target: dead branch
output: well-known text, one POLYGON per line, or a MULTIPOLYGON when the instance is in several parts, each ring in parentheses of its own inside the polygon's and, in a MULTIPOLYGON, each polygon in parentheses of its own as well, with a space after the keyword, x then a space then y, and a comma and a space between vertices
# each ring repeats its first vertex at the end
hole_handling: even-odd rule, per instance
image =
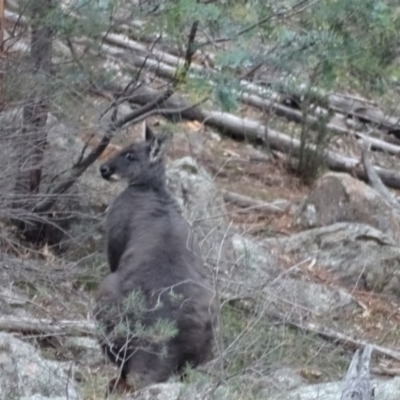
MULTIPOLYGON (((318 129, 321 123, 319 117, 308 114, 304 122, 304 117, 302 112, 279 103, 279 94, 272 94, 269 99, 264 99, 257 95, 249 93, 241 93, 239 97, 241 101, 266 112, 272 112, 291 121, 299 123, 306 122, 312 128, 318 129)), ((119 59, 126 62, 130 65, 140 66, 144 66, 154 73, 166 79, 173 79, 176 75, 176 69, 172 66, 143 56, 137 55, 127 54, 115 48, 106 45, 102 48, 108 55, 119 59)), ((355 136, 370 143, 373 148, 384 151, 391 154, 400 154, 400 147, 375 138, 370 137, 363 133, 350 129, 346 126, 331 121, 327 125, 327 129, 333 132, 344 134, 350 134, 355 136)), ((243 86, 251 91, 257 90, 250 83, 243 86)), ((258 92, 266 90, 259 88, 258 92)), ((189 76, 189 67, 186 72, 189 76)))
POLYGON ((329 105, 332 110, 363 120, 390 131, 400 131, 400 117, 388 115, 377 107, 373 107, 369 102, 363 101, 361 99, 347 98, 337 94, 333 94, 328 97, 329 101, 329 105))
MULTIPOLYGON (((221 132, 235 139, 243 140, 246 139, 252 142, 262 143, 268 141, 270 147, 281 151, 286 154, 290 153, 294 156, 298 155, 301 149, 301 145, 299 140, 274 130, 265 128, 265 126, 256 121, 245 118, 241 118, 231 114, 218 111, 208 110, 198 107, 189 108, 184 99, 174 94, 162 103, 163 108, 168 109, 183 109, 182 113, 174 115, 191 120, 195 120, 217 129, 221 132)), ((330 150, 326 150, 324 154, 326 166, 333 170, 345 172, 351 172, 361 179, 366 179, 367 175, 357 159, 351 158, 330 150)), ((132 95, 132 101, 141 104, 146 104, 159 96, 158 91, 146 86, 140 86, 132 95)), ((379 167, 375 167, 376 172, 385 184, 394 188, 400 188, 400 172, 379 167)), ((168 117, 172 115, 165 110, 159 114, 168 117)), ((310 145, 310 150, 315 149, 315 146, 310 145)))
POLYGON ((97 147, 90 152, 83 160, 72 168, 69 177, 65 180, 55 185, 46 198, 34 206, 33 212, 38 213, 45 212, 49 210, 57 200, 57 195, 63 193, 70 188, 83 173, 103 152, 107 147, 116 131, 131 121, 139 117, 143 114, 155 108, 171 96, 174 90, 170 88, 163 93, 142 106, 141 108, 133 111, 124 117, 117 121, 112 120, 107 130, 97 147))
MULTIPOLYGON (((308 114, 305 120, 302 112, 296 109, 280 104, 277 98, 268 99, 264 99, 257 95, 246 93, 242 93, 240 96, 241 101, 252 106, 260 109, 263 111, 273 113, 279 116, 298 123, 306 122, 310 128, 318 129, 320 122, 318 117, 308 114)), ((388 143, 382 140, 368 136, 368 135, 358 131, 350 129, 346 126, 338 123, 331 120, 326 126, 329 131, 337 133, 354 135, 358 138, 363 140, 370 144, 372 148, 386 152, 390 154, 399 155, 400 153, 400 146, 388 143)))
MULTIPOLYGON (((400 131, 400 117, 390 116, 386 113, 378 108, 369 100, 356 97, 339 94, 335 94, 327 95, 329 105, 329 109, 348 116, 365 121, 383 129, 396 132, 400 131)), ((121 48, 135 50, 136 55, 140 57, 140 53, 145 56, 155 58, 151 60, 157 64, 166 63, 161 68, 164 72, 169 68, 182 67, 185 62, 182 58, 172 55, 155 47, 149 50, 146 45, 130 39, 124 35, 107 32, 103 34, 102 41, 121 48)), ((245 90, 254 94, 262 95, 266 94, 266 89, 242 78, 240 84, 245 90)), ((191 63, 190 70, 203 71, 207 71, 203 66, 195 63, 191 63)), ((15 22, 17 15, 7 10, 5 15, 6 19, 15 22)), ((279 93, 273 93, 269 90, 268 94, 273 100, 281 98, 279 93)), ((118 48, 113 51, 118 52, 118 48)))
POLYGON ((269 213, 282 213, 288 208, 288 204, 286 201, 282 201, 282 204, 276 203, 277 204, 270 203, 266 203, 262 201, 258 200, 242 195, 232 192, 224 190, 223 193, 223 197, 224 201, 234 204, 236 206, 249 210, 256 210, 263 211, 269 213))
POLYGON ((388 140, 379 140, 379 139, 368 136, 359 132, 352 132, 354 135, 371 146, 371 149, 374 149, 383 151, 389 154, 398 155, 400 155, 400 146, 393 144, 389 142, 390 138, 390 136, 386 136, 388 140))
POLYGON ((370 361, 373 349, 372 345, 366 345, 361 356, 360 355, 360 350, 357 349, 350 364, 349 368, 343 383, 343 388, 341 400, 352 400, 356 399, 361 400, 373 400, 374 396, 373 390, 371 390, 369 368, 370 361))
POLYGON ((369 343, 363 340, 355 339, 349 336, 325 327, 319 326, 311 322, 303 321, 299 322, 291 320, 289 320, 283 316, 278 316, 278 318, 282 320, 286 323, 298 329, 307 331, 312 332, 324 338, 338 342, 344 345, 350 345, 356 348, 363 348, 367 346, 372 346, 373 350, 380 354, 400 361, 400 352, 381 346, 369 343))
POLYGON ((59 321, 48 319, 22 318, 13 316, 4 316, 0 318, 0 331, 9 331, 25 333, 32 333, 50 335, 74 335, 78 334, 93 335, 95 334, 95 325, 88 321, 61 320, 59 321))
POLYGON ((400 213, 400 205, 395 198, 388 188, 384 185, 378 174, 370 161, 368 154, 368 144, 364 142, 365 143, 361 143, 362 156, 361 158, 369 183, 389 204, 392 207, 398 212, 400 213))

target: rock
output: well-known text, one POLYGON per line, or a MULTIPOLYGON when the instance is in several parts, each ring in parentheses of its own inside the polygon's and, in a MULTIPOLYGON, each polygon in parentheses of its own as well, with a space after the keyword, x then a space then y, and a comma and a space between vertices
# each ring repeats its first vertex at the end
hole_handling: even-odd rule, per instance
MULTIPOLYGON (((269 248, 264 246, 262 242, 249 237, 245 235, 234 234, 232 238, 232 244, 235 255, 235 264, 231 266, 230 277, 231 279, 245 284, 248 289, 252 287, 258 287, 264 283, 269 282, 280 272, 278 259, 273 256, 269 248)), ((242 284, 239 290, 243 290, 242 284)))
POLYGON ((281 368, 273 371, 264 377, 260 377, 260 375, 252 375, 248 374, 240 376, 236 379, 234 385, 240 388, 246 388, 246 393, 251 393, 255 396, 249 398, 265 399, 269 399, 272 391, 283 392, 294 389, 305 385, 305 381, 293 368, 281 368))
MULTIPOLYGON (((274 250, 268 240, 259 242, 242 235, 234 235, 232 241, 236 256, 236 261, 231 270, 229 291, 233 297, 232 291, 254 293, 263 290, 268 296, 271 306, 273 301, 285 301, 291 304, 295 304, 303 308, 310 310, 315 314, 322 315, 329 312, 331 313, 346 306, 355 306, 356 304, 351 295, 343 289, 337 289, 329 288, 324 285, 293 279, 285 275, 285 271, 279 268, 279 259, 273 255, 274 250), (233 285, 236 281, 236 287, 233 285)), ((277 241, 274 239, 270 239, 275 243, 276 248, 277 241)))
POLYGON ((92 366, 102 364, 104 361, 104 357, 97 340, 91 338, 85 337, 68 337, 63 344, 63 348, 70 352, 74 360, 78 361, 83 364, 92 366))
POLYGON ((285 278, 276 280, 274 284, 266 288, 271 296, 310 311, 314 314, 322 316, 328 314, 332 315, 337 311, 343 310, 344 307, 351 306, 356 307, 357 305, 350 293, 340 288, 334 289, 323 285, 296 279, 285 278))
POLYGON ((188 384, 185 385, 181 383, 172 382, 170 383, 166 383, 151 385, 123 398, 125 400, 208 400, 227 399, 238 400, 233 393, 229 393, 229 390, 223 385, 217 387, 208 383, 188 384))
POLYGON ((195 162, 190 156, 172 162, 167 171, 168 181, 168 186, 178 200, 188 221, 192 223, 195 231, 202 245, 202 253, 206 260, 213 265, 219 260, 220 291, 226 296, 233 296, 244 291, 252 292, 263 287, 267 292, 282 299, 294 302, 319 314, 332 311, 346 305, 355 304, 350 294, 340 289, 329 289, 321 285, 289 279, 275 279, 282 271, 279 267, 279 259, 274 256, 270 248, 244 235, 233 234, 224 216, 225 212, 225 206, 222 196, 217 190, 213 181, 206 171, 195 162), (274 280, 274 285, 269 284, 274 280))
POLYGON ((295 234, 287 238, 277 239, 265 239, 262 244, 271 252, 298 256, 301 260, 310 257, 315 258, 318 265, 325 268, 336 275, 344 283, 352 287, 357 286, 364 289, 400 296, 400 287, 396 284, 400 277, 400 249, 394 240, 380 231, 367 225, 351 223, 337 223, 326 227, 312 229, 295 234))
MULTIPOLYGON (((296 371, 290 368, 282 368, 277 370, 270 374, 269 378, 269 382, 273 382, 276 389, 280 391, 286 391, 294 389, 303 385, 305 381, 296 371)), ((270 390, 270 386, 269 388, 264 388, 270 390)))
POLYGON ((329 172, 323 176, 316 182, 312 191, 298 209, 294 219, 294 225, 299 226, 306 229, 325 226, 341 222, 353 222, 365 224, 380 230, 384 233, 397 241, 400 241, 400 218, 393 209, 382 197, 379 193, 363 182, 356 179, 345 173, 337 173, 329 172))
POLYGON ((139 391, 124 398, 124 400, 176 400, 181 399, 181 394, 183 386, 181 383, 161 383, 163 384, 158 384, 147 387, 139 391))
POLYGON ((173 161, 169 166, 167 170, 168 187, 177 199, 181 206, 186 219, 191 223, 200 243, 203 257, 209 263, 214 266, 218 264, 219 268, 226 269, 230 268, 232 263, 232 248, 230 238, 231 235, 229 225, 225 219, 226 211, 224 202, 222 196, 217 190, 211 176, 190 157, 186 157, 173 161))
MULTIPOLYGON (((308 385, 275 395, 268 398, 271 400, 338 400, 342 391, 343 382, 332 382, 326 383, 312 385, 308 385)), ((396 400, 400 398, 400 377, 396 377, 388 380, 371 380, 371 387, 375 387, 375 399, 396 400)))
MULTIPOLYGON (((22 317, 30 317, 31 315, 27 310, 26 304, 28 300, 27 296, 24 295, 21 290, 17 288, 5 287, 0 287, 0 314, 5 315, 12 315, 22 317)), ((7 284, 5 279, 3 279, 1 284, 7 284)), ((0 257, 0 264, 2 264, 2 257, 0 257)))
POLYGON ((62 366, 58 362, 43 359, 38 351, 32 346, 6 333, 0 333, 0 400, 9 400, 15 398, 36 399, 63 400, 75 400, 79 399, 78 395, 74 387, 74 383, 69 380, 62 366))

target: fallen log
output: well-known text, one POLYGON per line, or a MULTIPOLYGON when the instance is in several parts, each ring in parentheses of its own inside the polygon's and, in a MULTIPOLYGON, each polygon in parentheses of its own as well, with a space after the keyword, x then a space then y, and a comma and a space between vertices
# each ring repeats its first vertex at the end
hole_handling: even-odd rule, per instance
MULTIPOLYGON (((218 111, 207 110, 199 107, 189 107, 183 98, 176 95, 175 94, 161 104, 160 108, 156 112, 166 117, 179 117, 191 120, 195 120, 217 129, 222 133, 230 136, 235 139, 243 140, 247 139, 251 142, 266 143, 272 148, 287 153, 298 156, 301 150, 301 144, 299 140, 274 130, 265 128, 265 126, 256 121, 245 118, 241 118, 231 114, 218 111), (183 110, 177 113, 176 110, 183 110)), ((333 170, 345 172, 351 172, 361 179, 366 180, 367 176, 364 169, 360 164, 359 160, 345 156, 331 150, 326 150, 324 154, 326 166, 333 170)), ((141 86, 130 97, 132 102, 142 105, 154 100, 158 95, 158 91, 146 86, 141 86)), ((380 167, 374 167, 378 175, 387 186, 400 189, 400 173, 394 170, 391 170, 380 167)), ((315 146, 311 145, 308 147, 315 150, 315 146)))
MULTIPOLYGON (((156 48, 148 49, 147 46, 128 38, 127 36, 119 34, 108 33, 104 33, 104 40, 106 43, 115 45, 140 52, 146 56, 150 55, 155 58, 159 62, 163 62, 174 66, 175 67, 183 67, 185 62, 185 57, 178 57, 156 48)), ((203 67, 195 63, 191 63, 191 70, 203 71, 203 67)))
MULTIPOLYGON (((339 113, 363 120, 390 131, 400 131, 400 117, 390 116, 375 106, 373 102, 357 97, 338 94, 327 95, 327 97, 330 109, 339 113)), ((119 34, 111 34, 109 33, 104 35, 104 41, 124 48, 142 51, 148 53, 151 51, 144 45, 128 38, 127 36, 119 34)), ((243 88, 253 93, 260 95, 268 94, 270 101, 276 104, 280 104, 279 100, 282 94, 267 89, 242 78, 239 82, 243 88)), ((182 62, 182 58, 169 54, 164 51, 158 50, 156 46, 151 52, 159 61, 163 61, 175 67, 181 66, 182 62)), ((191 69, 201 72, 210 72, 210 70, 205 68, 201 65, 193 63, 191 69)))
POLYGON ((354 355, 343 383, 343 392, 342 390, 341 400, 352 400, 356 399, 363 400, 374 400, 374 392, 371 388, 369 368, 373 347, 370 345, 366 345, 361 356, 358 348, 354 355))
POLYGON ((390 131, 399 132, 400 134, 400 117, 387 115, 388 114, 377 108, 363 102, 358 99, 345 98, 342 96, 333 94, 328 96, 329 104, 331 109, 356 118, 366 121, 375 125, 378 127, 382 127, 390 131))
MULTIPOLYGON (((168 117, 172 115, 179 115, 184 118, 196 120, 221 130, 234 138, 245 139, 258 142, 267 142, 270 146, 286 153, 291 152, 295 157, 299 154, 301 146, 299 140, 290 138, 290 137, 279 132, 269 129, 267 134, 264 126, 255 121, 240 118, 233 115, 216 111, 210 111, 196 107, 190 107, 182 100, 177 100, 172 98, 163 104, 172 111, 168 112, 165 109, 161 114, 168 117), (176 109, 185 109, 177 114, 176 109)), ((146 66, 158 74, 169 79, 175 77, 176 69, 165 64, 145 57, 139 56, 127 55, 126 52, 113 48, 107 45, 103 45, 103 49, 112 57, 119 56, 129 64, 133 64, 142 67, 146 66)), ((326 164, 330 169, 340 171, 351 172, 361 179, 366 180, 367 176, 363 168, 360 167, 358 160, 344 156, 329 150, 325 152, 325 160, 326 164)), ((388 186, 394 188, 400 188, 400 176, 397 171, 385 169, 380 167, 375 167, 378 174, 384 183, 388 186)), ((136 102, 143 104, 147 104, 147 100, 152 101, 157 92, 149 88, 142 88, 142 92, 137 94, 136 102)), ((77 39, 78 42, 86 43, 88 39, 77 39)), ((295 119, 300 117, 297 113, 291 112, 295 119)), ((387 148, 397 153, 398 149, 392 148, 388 146, 387 148)), ((369 140, 372 145, 378 145, 376 138, 373 143, 369 140)), ((135 103, 135 98, 130 100, 135 103)), ((310 149, 314 149, 311 144, 310 149)))
MULTIPOLYGON (((283 105, 276 101, 265 99, 253 94, 243 93, 240 96, 241 101, 264 111, 274 112, 277 115, 298 123, 304 123, 304 118, 302 112, 293 108, 283 105)), ((336 133, 353 135, 371 145, 371 148, 387 152, 389 154, 400 155, 400 146, 395 145, 379 139, 371 137, 364 133, 347 128, 346 126, 340 125, 331 121, 326 125, 328 130, 336 133)), ((308 114, 305 121, 311 128, 315 128, 317 129, 320 124, 318 117, 308 114)))
MULTIPOLYGON (((375 127, 382 128, 388 131, 400 134, 400 117, 389 115, 377 107, 370 101, 356 97, 339 94, 332 94, 327 96, 330 109, 339 113, 366 121, 375 125, 375 127)), ((138 51, 148 55, 150 54, 158 60, 166 62, 169 66, 180 67, 184 61, 182 58, 159 49, 155 45, 151 49, 146 45, 133 40, 125 35, 105 32, 101 40, 116 45, 122 48, 138 51)), ((268 95, 272 102, 277 102, 281 98, 281 94, 267 89, 259 85, 253 83, 245 79, 240 79, 240 85, 246 90, 261 95, 268 95)), ((11 6, 12 2, 6 4, 6 8, 13 11, 6 10, 5 19, 14 22, 22 23, 21 17, 14 12, 15 7, 11 6)), ((192 71, 210 73, 210 69, 196 63, 192 63, 191 68, 192 71)), ((138 21, 135 28, 139 27, 143 24, 138 21)), ((215 69, 211 71, 218 73, 215 69)), ((209 58, 214 58, 212 54, 209 58)))
POLYGON ((371 162, 368 156, 368 143, 361 143, 362 155, 361 160, 364 166, 365 172, 368 178, 368 181, 372 188, 374 188, 391 207, 400 215, 400 205, 395 198, 388 188, 384 185, 379 176, 373 167, 371 162))
MULTIPOLYGON (((138 55, 127 55, 119 50, 107 45, 102 48, 108 55, 119 58, 128 63, 137 67, 145 67, 160 76, 169 79, 173 79, 176 73, 176 69, 165 63, 138 55)), ((256 95, 247 93, 241 93, 239 97, 241 101, 256 107, 264 111, 273 112, 277 115, 298 123, 304 122, 304 117, 301 111, 285 106, 274 100, 264 99, 256 95)), ((370 137, 365 134, 331 122, 327 124, 328 130, 338 133, 345 134, 351 134, 371 144, 372 148, 384 151, 390 154, 400 154, 400 147, 375 138, 370 137)), ((306 118, 306 122, 313 128, 318 128, 321 122, 317 117, 309 114, 306 118)))
POLYGON ((94 323, 87 321, 63 320, 58 321, 50 319, 45 319, 25 318, 10 316, 0 317, 0 331, 12 331, 24 333, 31 333, 47 335, 74 335, 78 334, 93 335, 95 334, 95 327, 94 323))

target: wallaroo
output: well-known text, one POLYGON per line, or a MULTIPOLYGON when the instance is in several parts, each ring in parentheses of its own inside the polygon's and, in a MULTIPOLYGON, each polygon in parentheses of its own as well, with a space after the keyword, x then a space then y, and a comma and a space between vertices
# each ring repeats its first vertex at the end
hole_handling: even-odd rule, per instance
POLYGON ((95 316, 100 332, 100 345, 112 362, 120 366, 120 376, 109 383, 112 388, 129 385, 135 389, 151 384, 165 381, 174 373, 182 373, 188 363, 192 368, 211 359, 215 324, 215 311, 214 294, 208 282, 199 247, 189 226, 181 214, 179 206, 166 187, 166 177, 163 157, 173 136, 167 133, 154 134, 150 128, 144 124, 144 141, 127 147, 99 168, 103 179, 124 178, 129 185, 114 201, 107 212, 108 258, 111 272, 102 282, 97 297, 95 316))

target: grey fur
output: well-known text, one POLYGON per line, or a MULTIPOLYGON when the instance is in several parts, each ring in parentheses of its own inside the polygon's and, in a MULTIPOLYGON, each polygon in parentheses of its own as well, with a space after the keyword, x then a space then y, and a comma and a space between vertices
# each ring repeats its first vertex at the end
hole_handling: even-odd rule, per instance
POLYGON ((127 147, 112 159, 101 166, 101 173, 106 180, 117 174, 128 181, 128 186, 116 199, 110 207, 107 217, 108 247, 108 256, 111 272, 104 280, 97 294, 96 319, 104 329, 101 344, 110 359, 121 367, 123 379, 130 373, 137 379, 136 384, 141 387, 153 383, 166 381, 173 372, 181 372, 187 362, 194 367, 210 359, 212 355, 213 331, 215 327, 215 316, 214 295, 209 286, 199 248, 188 224, 182 216, 177 203, 167 189, 163 157, 172 136, 166 134, 155 135, 147 127, 144 142, 127 147), (138 336, 138 325, 149 329, 156 326, 161 319, 174 323, 178 331, 174 337, 164 338, 156 333, 138 336), (133 307, 127 305, 133 292, 138 296, 133 307), (129 329, 118 329, 124 320, 129 329))

